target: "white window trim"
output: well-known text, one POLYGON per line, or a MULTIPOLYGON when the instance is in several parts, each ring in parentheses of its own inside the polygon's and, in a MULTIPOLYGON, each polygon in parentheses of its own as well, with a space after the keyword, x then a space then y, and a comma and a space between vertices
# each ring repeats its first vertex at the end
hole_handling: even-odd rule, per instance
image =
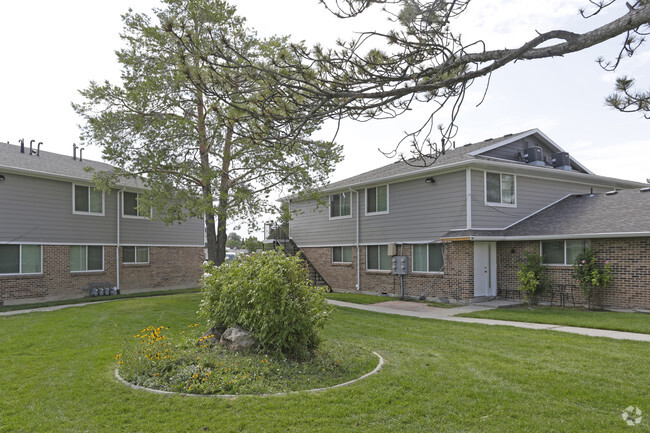
POLYGON ((505 172, 489 171, 489 173, 500 174, 500 187, 501 185, 501 176, 506 175, 513 176, 514 187, 513 189, 514 203, 512 204, 491 202, 488 202, 487 197, 487 175, 488 171, 484 171, 484 202, 485 206, 496 207, 503 207, 516 208, 518 200, 517 199, 517 175, 510 173, 505 172))
MULTIPOLYGON (((43 275, 43 246, 39 244, 40 248, 40 260, 41 258, 40 267, 41 271, 33 273, 23 273, 22 270, 23 265, 22 256, 22 250, 23 244, 19 244, 19 257, 18 255, 19 263, 19 273, 0 273, 0 277, 9 276, 37 275, 43 275)), ((32 245, 30 244, 24 244, 27 245, 32 245)))
MULTIPOLYGON (((382 246, 386 246, 389 244, 374 244, 370 245, 366 245, 366 254, 365 258, 366 266, 366 271, 375 272, 379 272, 390 273, 391 271, 391 267, 390 262, 388 269, 384 269, 376 268, 378 269, 370 268, 368 266, 368 248, 371 247, 377 247, 379 251, 378 252, 378 264, 381 265, 381 259, 379 256, 380 252, 381 254, 380 247, 382 246)), ((389 258, 390 260, 390 255, 389 258)))
MULTIPOLYGON (((150 255, 151 251, 149 246, 135 246, 123 245, 122 248, 134 248, 134 256, 136 261, 132 262, 130 262, 122 261, 123 264, 136 265, 150 264, 150 255), (141 262, 137 261, 137 249, 139 248, 147 248, 148 252, 148 260, 145 262, 141 262)), ((123 249, 122 251, 122 259, 123 257, 123 249)))
POLYGON ((343 248, 350 248, 351 254, 352 252, 352 246, 332 246, 332 255, 331 259, 333 264, 350 264, 352 263, 352 259, 349 261, 335 261, 334 258, 334 249, 337 248, 341 248, 341 257, 343 260, 344 255, 343 252, 343 248))
POLYGON ((90 190, 95 188, 89 185, 72 183, 72 213, 78 215, 99 216, 97 217, 105 216, 105 195, 103 190, 100 191, 102 196, 102 213, 90 212, 90 190), (76 200, 75 187, 79 186, 88 188, 88 192, 89 196, 88 195, 89 210, 88 212, 80 211, 76 211, 76 200))
POLYGON ((427 267, 427 271, 415 271, 415 256, 414 251, 415 244, 411 246, 411 257, 412 273, 419 274, 440 274, 440 275, 444 274, 444 269, 445 265, 444 258, 444 244, 441 242, 433 242, 426 244, 416 244, 419 245, 427 245, 427 256, 426 260, 427 267), (432 244, 436 244, 443 245, 443 271, 432 271, 428 270, 429 266, 429 250, 428 246, 432 244))
POLYGON ((328 212, 329 220, 335 220, 352 218, 352 201, 350 196, 350 213, 349 215, 345 215, 333 217, 331 215, 331 197, 335 195, 339 195, 346 194, 343 192, 341 193, 330 194, 328 197, 328 212))
MULTIPOLYGON (((566 263, 567 259, 567 239, 547 239, 549 240, 539 241, 539 255, 543 257, 543 253, 542 242, 556 242, 563 241, 563 247, 564 253, 563 255, 564 263, 541 263, 545 266, 555 266, 572 267, 574 263, 566 263)), ((582 239, 570 239, 573 240, 583 240, 583 248, 588 248, 587 243, 589 241, 582 239)))
POLYGON ((365 189, 365 216, 369 216, 389 214, 390 206, 390 188, 389 184, 383 184, 379 185, 365 189), (382 186, 386 186, 386 211, 382 211, 368 212, 368 189, 377 188, 382 186))
POLYGON ((76 271, 74 271, 70 270, 70 273, 78 274, 81 273, 97 273, 104 272, 105 268, 105 250, 103 245, 101 246, 102 250, 102 269, 100 270, 96 269, 90 270, 86 269, 88 268, 88 247, 91 246, 98 246, 96 245, 80 245, 76 244, 78 245, 69 245, 72 246, 81 246, 86 248, 86 262, 85 266, 86 270, 76 271))
POLYGON ((124 211, 125 207, 124 202, 124 192, 135 194, 136 194, 136 200, 138 199, 137 198, 140 194, 140 192, 134 191, 124 191, 121 195, 121 210, 122 218, 131 219, 148 220, 152 219, 153 211, 154 210, 150 209, 150 215, 148 216, 132 215, 125 214, 124 211))

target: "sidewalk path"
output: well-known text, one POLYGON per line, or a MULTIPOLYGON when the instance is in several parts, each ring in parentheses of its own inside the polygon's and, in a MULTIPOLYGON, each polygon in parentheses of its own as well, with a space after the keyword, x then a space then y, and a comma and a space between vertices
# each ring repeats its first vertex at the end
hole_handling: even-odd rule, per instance
POLYGON ((475 318, 461 317, 454 317, 458 314, 473 312, 496 308, 501 301, 494 301, 472 304, 454 308, 443 308, 429 307, 422 303, 402 301, 389 301, 376 304, 364 305, 332 300, 328 300, 329 303, 338 306, 368 311, 429 319, 433 319, 476 324, 510 326, 531 329, 556 331, 598 337, 604 337, 616 339, 641 341, 650 342, 650 334, 646 334, 577 327, 558 325, 475 318))

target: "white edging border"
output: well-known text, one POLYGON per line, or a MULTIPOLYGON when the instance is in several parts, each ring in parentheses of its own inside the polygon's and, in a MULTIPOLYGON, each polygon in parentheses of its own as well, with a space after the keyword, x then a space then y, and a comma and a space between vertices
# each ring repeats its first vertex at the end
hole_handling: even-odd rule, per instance
POLYGON ((201 394, 183 393, 159 390, 149 388, 133 384, 123 379, 119 374, 118 368, 115 369, 115 377, 122 383, 135 390, 142 390, 161 395, 178 395, 186 397, 205 397, 228 398, 233 399, 239 397, 263 397, 282 396, 301 393, 314 393, 350 385, 366 378, 379 372, 385 363, 384 358, 376 352, 372 352, 380 359, 377 365, 371 372, 365 374, 358 378, 339 384, 328 387, 307 390, 293 391, 280 393, 264 394, 238 394, 232 395, 210 394, 201 394))

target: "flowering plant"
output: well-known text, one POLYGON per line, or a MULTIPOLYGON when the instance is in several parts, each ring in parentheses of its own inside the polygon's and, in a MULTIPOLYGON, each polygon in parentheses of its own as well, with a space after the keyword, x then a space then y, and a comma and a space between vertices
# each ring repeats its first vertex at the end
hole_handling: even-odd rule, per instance
POLYGON ((577 284, 582 290, 588 303, 589 309, 591 309, 591 302, 596 289, 607 287, 610 283, 612 274, 611 269, 611 264, 606 260, 603 265, 598 262, 591 249, 586 249, 583 253, 577 256, 574 263, 572 276, 577 284))

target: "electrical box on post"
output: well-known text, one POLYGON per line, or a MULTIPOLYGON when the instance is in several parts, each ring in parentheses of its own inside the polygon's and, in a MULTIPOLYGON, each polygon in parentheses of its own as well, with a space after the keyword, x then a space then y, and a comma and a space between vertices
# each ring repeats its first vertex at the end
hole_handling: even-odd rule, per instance
POLYGON ((408 256, 392 256, 392 273, 398 275, 406 275, 408 272, 408 256))

